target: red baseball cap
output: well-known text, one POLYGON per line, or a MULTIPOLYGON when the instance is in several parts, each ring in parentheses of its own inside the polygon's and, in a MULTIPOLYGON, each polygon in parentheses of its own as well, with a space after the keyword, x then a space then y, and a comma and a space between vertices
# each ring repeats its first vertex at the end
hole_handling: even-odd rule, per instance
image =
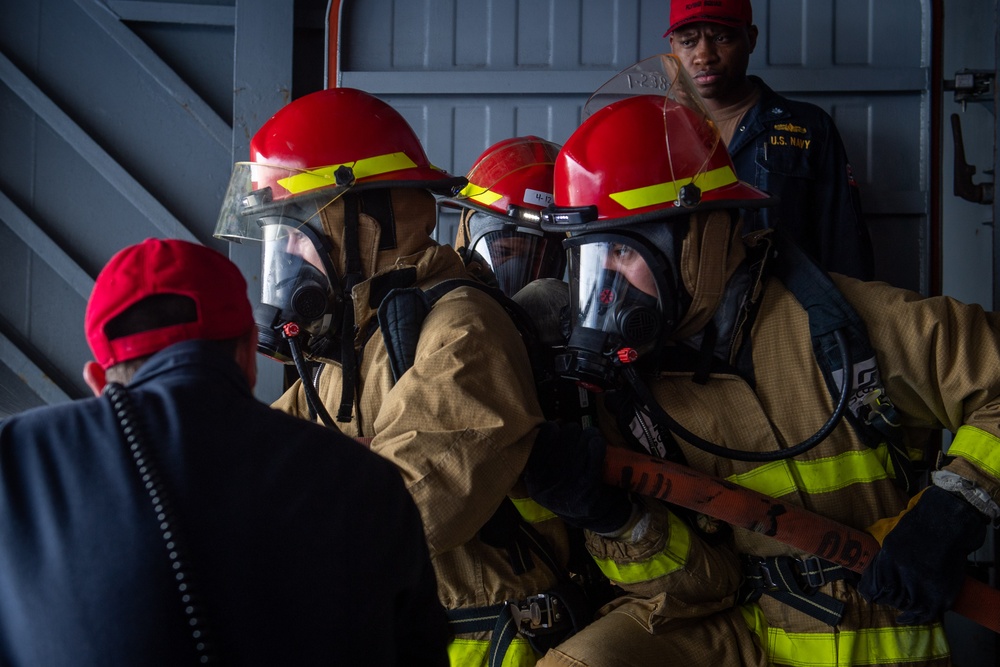
POLYGON ((750 0, 671 0, 670 5, 669 27, 663 36, 665 37, 682 26, 697 22, 709 22, 718 23, 732 27, 752 26, 752 9, 750 0))
POLYGON ((96 362, 105 369, 116 364, 154 353, 174 343, 194 339, 221 340, 241 336, 249 331, 254 323, 245 280, 236 265, 219 252, 199 244, 181 240, 151 238, 117 252, 98 275, 85 312, 85 333, 96 362), (193 321, 157 328, 110 340, 105 332, 107 323, 133 305, 149 296, 175 294, 189 297, 195 302, 197 318, 193 321))

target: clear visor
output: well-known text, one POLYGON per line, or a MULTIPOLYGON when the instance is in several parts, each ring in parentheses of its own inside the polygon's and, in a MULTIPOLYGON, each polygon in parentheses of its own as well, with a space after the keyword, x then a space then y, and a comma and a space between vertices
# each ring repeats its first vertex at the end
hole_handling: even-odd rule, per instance
MULTIPOLYGON (((671 181, 677 192, 672 192, 680 205, 687 205, 685 193, 680 192, 680 183, 690 181, 702 191, 711 190, 718 185, 714 180, 722 177, 711 170, 709 162, 721 141, 721 136, 692 80, 677 57, 671 54, 660 54, 643 60, 617 74, 594 93, 583 108, 584 120, 601 108, 624 98, 640 95, 658 95, 663 97, 664 141, 664 155, 668 158, 671 181), (672 137, 680 142, 674 147, 672 137)), ((724 177, 735 179, 735 175, 728 173, 724 177)))
POLYGON ((662 127, 644 126, 631 132, 638 141, 626 141, 624 146, 611 145, 592 149, 598 157, 601 151, 619 150, 622 163, 617 171, 625 175, 616 181, 615 176, 604 173, 603 157, 595 158, 598 166, 573 165, 579 173, 568 173, 565 177, 574 187, 564 186, 558 195, 566 199, 563 209, 543 214, 542 228, 551 231, 592 231, 619 226, 617 219, 628 220, 634 210, 656 213, 671 208, 687 208, 700 204, 703 193, 719 190, 738 182, 719 132, 694 84, 675 55, 663 54, 645 59, 620 72, 597 90, 588 100, 582 114, 585 120, 608 105, 633 97, 661 97, 662 127), (635 164, 648 164, 646 173, 636 176, 635 164), (612 213, 598 213, 606 197, 612 213))
POLYGON ((260 241, 264 240, 262 216, 273 215, 282 208, 283 204, 299 201, 306 197, 325 198, 317 207, 321 208, 341 196, 354 185, 353 173, 341 167, 328 167, 316 169, 297 169, 280 166, 245 162, 235 164, 213 235, 217 238, 238 242, 243 240, 260 241))
POLYGON ((487 232, 480 236, 473 246, 473 251, 489 266, 495 277, 499 288, 508 296, 512 296, 529 283, 540 278, 553 278, 562 279, 566 262, 560 239, 522 228, 511 228, 487 232))
POLYGON ((686 107, 711 123, 709 112, 690 77, 677 57, 672 54, 659 54, 640 61, 616 74, 591 95, 583 109, 582 116, 584 120, 600 109, 618 100, 639 95, 658 95, 686 107))
POLYGON ((619 241, 597 241, 571 247, 569 258, 569 269, 573 326, 610 333, 622 345, 639 345, 646 342, 636 335, 635 325, 652 318, 658 320, 662 307, 659 282, 639 247, 619 241))

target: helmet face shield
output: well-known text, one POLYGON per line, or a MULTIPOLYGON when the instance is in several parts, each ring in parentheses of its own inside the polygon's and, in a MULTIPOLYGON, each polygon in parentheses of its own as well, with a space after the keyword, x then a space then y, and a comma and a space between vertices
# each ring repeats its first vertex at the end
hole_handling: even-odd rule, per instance
POLYGON ((274 165, 240 162, 235 165, 214 233, 214 237, 236 242, 263 240, 261 216, 279 214, 284 206, 296 206, 301 199, 317 199, 319 208, 336 200, 354 185, 353 171, 342 166, 311 170, 297 169, 274 165))
POLYGON ((671 54, 658 54, 642 60, 623 70, 610 79, 591 95, 583 109, 582 117, 584 121, 601 108, 625 98, 643 95, 656 95, 690 109, 696 117, 708 120, 710 115, 705 104, 679 59, 671 54))
POLYGON ((567 348, 568 357, 562 370, 565 375, 600 390, 614 384, 617 365, 635 361, 662 339, 664 332, 675 324, 672 286, 668 284, 666 264, 646 244, 632 236, 617 234, 589 234, 567 240, 565 244, 569 249, 570 306, 571 332, 567 348))

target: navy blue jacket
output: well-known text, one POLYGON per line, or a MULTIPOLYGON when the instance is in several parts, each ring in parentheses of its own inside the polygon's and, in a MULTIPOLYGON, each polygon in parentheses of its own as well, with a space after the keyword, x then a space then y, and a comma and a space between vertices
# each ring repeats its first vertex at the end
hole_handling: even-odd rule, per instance
POLYGON ((873 250, 867 227, 862 216, 859 194, 841 137, 831 117, 822 109, 812 104, 788 99, 776 93, 757 77, 750 77, 762 91, 759 101, 741 120, 728 148, 739 178, 778 198, 779 202, 773 206, 746 212, 745 231, 775 227, 785 231, 826 270, 866 280, 873 279, 873 250))
MULTIPOLYGON (((314 424, 281 413, 256 400, 235 362, 209 345, 195 341, 173 345, 150 358, 127 387, 173 502, 180 535, 186 539, 191 570, 221 665, 447 665, 448 625, 439 602, 419 515, 395 467, 352 440, 314 424)), ((107 395, 23 412, 0 423, 0 665, 194 665, 193 644, 158 521, 122 435, 107 395)))

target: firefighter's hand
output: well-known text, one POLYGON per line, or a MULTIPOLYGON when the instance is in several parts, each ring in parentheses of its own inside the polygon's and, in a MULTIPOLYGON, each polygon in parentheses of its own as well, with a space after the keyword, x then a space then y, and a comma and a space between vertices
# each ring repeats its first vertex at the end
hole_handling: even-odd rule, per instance
POLYGON ((632 516, 633 505, 626 490, 605 484, 602 479, 606 443, 597 428, 582 429, 577 423, 558 424, 546 421, 537 436, 532 453, 525 468, 523 477, 530 496, 537 502, 561 517, 569 524, 603 534, 612 534, 623 528, 632 516))
POLYGON ((899 518, 885 535, 882 548, 862 575, 857 589, 870 602, 890 605, 904 612, 896 619, 903 624, 925 624, 938 619, 954 602, 965 578, 965 565, 968 554, 981 546, 984 541, 988 522, 985 516, 964 499, 940 488, 932 486, 923 492, 917 502, 899 518))

